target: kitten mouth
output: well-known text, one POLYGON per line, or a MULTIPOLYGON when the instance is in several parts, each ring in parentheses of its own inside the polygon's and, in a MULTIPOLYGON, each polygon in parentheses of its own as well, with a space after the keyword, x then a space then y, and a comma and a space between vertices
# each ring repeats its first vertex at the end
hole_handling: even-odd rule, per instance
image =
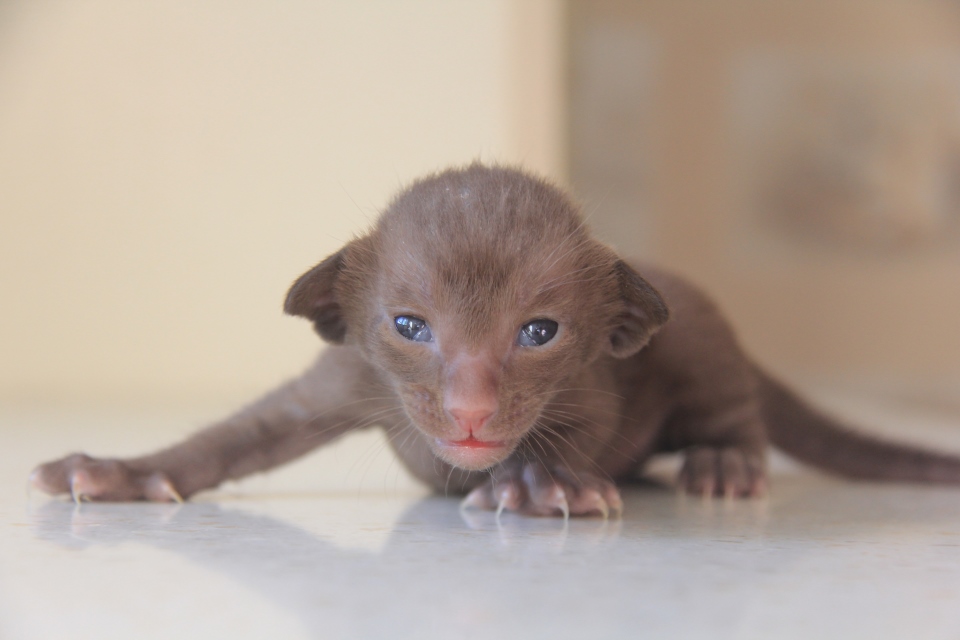
POLYGON ((505 458, 511 449, 510 445, 502 441, 481 440, 472 437, 460 440, 449 440, 437 438, 435 442, 438 455, 452 465, 469 470, 482 470, 490 467, 505 458))
POLYGON ((465 439, 455 441, 438 439, 438 444, 445 447, 461 447, 481 449, 500 448, 506 447, 505 442, 495 441, 479 440, 472 436, 465 439))

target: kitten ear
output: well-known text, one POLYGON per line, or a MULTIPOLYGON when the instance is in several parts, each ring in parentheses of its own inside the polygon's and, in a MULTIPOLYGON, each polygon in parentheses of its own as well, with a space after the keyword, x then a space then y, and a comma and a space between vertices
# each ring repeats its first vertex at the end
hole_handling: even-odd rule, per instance
POLYGON ((658 292, 631 267, 621 259, 617 259, 614 267, 620 290, 622 309, 609 336, 609 351, 615 358, 625 358, 634 354, 647 344, 656 331, 668 320, 669 312, 665 302, 658 292))
POLYGON ((284 305, 284 312, 290 315, 299 316, 311 320, 317 333, 326 341, 337 344, 344 343, 347 328, 335 286, 343 268, 349 245, 327 258, 298 278, 288 291, 284 305))

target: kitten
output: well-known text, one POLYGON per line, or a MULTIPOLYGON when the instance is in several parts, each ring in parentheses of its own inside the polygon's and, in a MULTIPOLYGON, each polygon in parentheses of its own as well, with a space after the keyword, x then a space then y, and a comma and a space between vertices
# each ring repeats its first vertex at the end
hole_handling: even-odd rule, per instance
POLYGON ((301 276, 289 290, 284 311, 311 320, 318 334, 331 344, 308 371, 237 414, 168 449, 139 458, 109 461, 77 454, 39 466, 32 475, 33 484, 52 494, 71 492, 76 500, 178 500, 221 483, 280 465, 351 430, 378 425, 385 428, 394 450, 414 475, 435 488, 467 494, 466 505, 538 515, 606 515, 623 509, 615 481, 635 476, 651 454, 682 450, 686 458, 678 482, 688 493, 757 497, 766 491, 765 451, 769 440, 800 459, 836 473, 857 478, 960 483, 960 459, 875 440, 851 432, 815 412, 747 360, 717 308, 691 285, 656 268, 626 261, 590 235, 575 203, 560 189, 518 170, 476 164, 420 179, 396 197, 372 229, 301 276))

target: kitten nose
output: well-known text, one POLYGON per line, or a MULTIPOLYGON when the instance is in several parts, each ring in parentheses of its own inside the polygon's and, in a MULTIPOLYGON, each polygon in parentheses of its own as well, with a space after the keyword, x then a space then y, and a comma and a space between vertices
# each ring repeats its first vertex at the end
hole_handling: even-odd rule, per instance
POLYGON ((466 408, 449 408, 448 411, 454 419, 454 420, 466 437, 475 437, 489 420, 495 411, 485 408, 468 409, 466 408))

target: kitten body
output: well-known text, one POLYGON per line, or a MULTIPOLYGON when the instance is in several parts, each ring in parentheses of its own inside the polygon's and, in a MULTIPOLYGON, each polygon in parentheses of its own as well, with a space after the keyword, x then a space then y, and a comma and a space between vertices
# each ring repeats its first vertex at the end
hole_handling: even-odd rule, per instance
POLYGON ((467 493, 467 505, 542 515, 605 515, 622 507, 615 483, 637 475, 652 454, 683 450, 685 461, 679 482, 687 492, 710 495, 758 496, 766 491, 765 453, 769 440, 805 461, 837 473, 860 478, 960 483, 960 459, 861 436, 821 415, 749 361, 717 308, 693 286, 652 266, 624 260, 588 233, 575 203, 557 187, 515 169, 474 165, 426 177, 399 193, 372 229, 303 275, 289 291, 284 310, 312 321, 318 334, 331 344, 307 372, 231 417, 166 450, 132 460, 96 459, 79 453, 38 467, 32 481, 45 491, 96 500, 178 500, 225 481, 275 467, 349 431, 378 425, 385 428, 393 448, 415 476, 439 490, 467 493))

